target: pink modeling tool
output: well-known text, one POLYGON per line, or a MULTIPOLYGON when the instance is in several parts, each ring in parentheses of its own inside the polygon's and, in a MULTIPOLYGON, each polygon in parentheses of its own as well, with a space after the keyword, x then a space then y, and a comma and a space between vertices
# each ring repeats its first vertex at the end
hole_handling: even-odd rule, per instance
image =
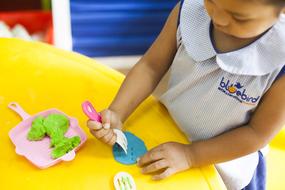
MULTIPOLYGON (((102 119, 99 113, 97 113, 97 112, 93 106, 89 101, 86 101, 82 103, 82 107, 83 111, 89 119, 93 120, 94 121, 98 121, 96 122, 102 123, 102 119)), ((121 130, 117 129, 113 129, 114 132, 117 136, 116 142, 124 151, 127 155, 127 148, 128 144, 127 143, 127 139, 125 135, 121 130)))
POLYGON ((86 115, 87 117, 88 115, 88 118, 94 121, 96 121, 100 123, 102 123, 102 119, 99 113, 97 113, 97 112, 93 106, 89 101, 84 101, 86 102, 82 103, 82 107, 83 111, 86 115))

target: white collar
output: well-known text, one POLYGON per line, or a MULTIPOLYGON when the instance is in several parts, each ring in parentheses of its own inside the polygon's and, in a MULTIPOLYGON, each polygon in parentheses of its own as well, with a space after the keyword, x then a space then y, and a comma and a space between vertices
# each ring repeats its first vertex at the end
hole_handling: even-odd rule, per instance
POLYGON ((217 53, 215 50, 211 41, 210 32, 210 26, 211 20, 206 11, 202 0, 185 0, 182 5, 180 17, 180 27, 183 44, 184 43, 187 52, 195 61, 200 62, 216 56, 216 61, 220 68, 230 73, 244 75, 253 75, 258 76, 270 73, 276 69, 281 69, 285 63, 285 15, 282 14, 276 24, 262 36, 254 42, 243 48, 227 53, 217 53))

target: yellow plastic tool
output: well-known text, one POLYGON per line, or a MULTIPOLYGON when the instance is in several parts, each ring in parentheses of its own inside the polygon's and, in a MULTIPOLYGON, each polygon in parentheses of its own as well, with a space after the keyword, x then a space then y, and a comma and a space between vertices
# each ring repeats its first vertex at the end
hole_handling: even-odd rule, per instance
MULTIPOLYGON (((113 189, 113 176, 120 171, 125 171, 133 176, 138 190, 187 190, 191 189, 198 190, 216 190, 225 189, 224 184, 213 166, 192 169, 186 172, 181 173, 162 181, 152 181, 150 176, 141 174, 140 169, 135 165, 129 166, 121 165, 114 160, 111 148, 95 139, 89 132, 86 126, 86 118, 81 109, 81 103, 87 99, 93 102, 98 110, 105 108, 110 104, 124 78, 123 75, 90 59, 75 53, 59 50, 51 46, 39 43, 29 42, 13 39, 0 39, 0 172, 1 189, 57 190, 66 189, 70 190, 97 189, 104 190, 113 189), (8 131, 19 123, 22 119, 7 107, 9 102, 17 101, 31 114, 44 110, 55 107, 63 111, 67 114, 78 119, 80 125, 88 135, 87 141, 77 153, 76 157, 73 161, 60 163, 45 170, 41 170, 35 167, 24 158, 15 153, 15 148, 8 136, 8 131)), ((148 149, 168 141, 187 142, 183 134, 179 131, 163 106, 150 96, 132 115, 125 124, 126 129, 144 140, 148 149)))

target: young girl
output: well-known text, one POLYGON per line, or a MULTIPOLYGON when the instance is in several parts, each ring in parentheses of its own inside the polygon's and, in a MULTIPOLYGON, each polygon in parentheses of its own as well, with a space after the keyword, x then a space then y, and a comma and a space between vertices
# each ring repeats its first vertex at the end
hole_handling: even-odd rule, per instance
POLYGON ((265 189, 265 169, 264 148, 269 142, 280 130, 285 122, 285 78, 282 73, 285 62, 285 0, 186 0, 178 3, 171 13, 162 31, 154 43, 127 76, 116 97, 107 110, 101 112, 103 120, 103 127, 98 123, 90 121, 87 124, 92 134, 104 142, 113 145, 116 137, 110 127, 122 129, 123 123, 134 110, 146 97, 150 95, 166 72, 170 69, 170 77, 169 88, 160 98, 177 124, 193 144, 182 144, 174 142, 170 142, 157 146, 151 150, 138 161, 143 173, 148 174, 155 173, 152 179, 159 180, 186 169, 212 164, 216 167, 228 189, 265 189))

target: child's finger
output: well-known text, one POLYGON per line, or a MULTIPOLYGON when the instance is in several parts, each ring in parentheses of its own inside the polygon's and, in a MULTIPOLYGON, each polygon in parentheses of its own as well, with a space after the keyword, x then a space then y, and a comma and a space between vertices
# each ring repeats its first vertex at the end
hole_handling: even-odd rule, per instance
POLYGON ((106 123, 102 126, 106 129, 110 129, 110 123, 106 123))
POLYGON ((114 135, 113 130, 108 130, 108 133, 101 138, 102 141, 106 143, 108 143, 111 139, 113 136, 114 135))
POLYGON ((156 175, 155 175, 151 178, 154 180, 161 180, 170 176, 171 175, 172 175, 176 172, 171 168, 167 168, 165 171, 160 174, 156 175))
POLYGON ((91 130, 98 130, 102 128, 102 124, 96 121, 90 120, 88 120, 87 123, 87 127, 91 130))
POLYGON ((137 164, 141 167, 149 164, 153 162, 164 158, 164 156, 158 147, 155 147, 155 148, 146 153, 145 155, 140 158, 137 164))
POLYGON ((98 130, 91 130, 93 135, 97 138, 101 140, 103 140, 101 139, 111 131, 109 130, 107 130, 103 128, 102 128, 98 130))
POLYGON ((116 143, 116 141, 117 137, 115 133, 113 133, 113 135, 111 139, 109 139, 111 140, 106 143, 112 146, 116 143))
POLYGON ((96 138, 99 139, 97 136, 96 131, 97 130, 89 130, 92 135, 96 138))
POLYGON ((110 128, 111 114, 110 110, 103 110, 101 113, 102 118, 102 122, 103 126, 105 129, 109 129, 110 128))
POLYGON ((99 130, 90 130, 90 133, 98 139, 103 142, 109 145, 114 145, 116 141, 116 136, 114 132, 112 131, 114 130, 107 130, 103 128, 99 130))
POLYGON ((159 171, 159 170, 167 168, 169 165, 167 161, 168 160, 163 159, 161 160, 159 160, 148 165, 143 168, 142 171, 143 174, 153 173, 159 171))

